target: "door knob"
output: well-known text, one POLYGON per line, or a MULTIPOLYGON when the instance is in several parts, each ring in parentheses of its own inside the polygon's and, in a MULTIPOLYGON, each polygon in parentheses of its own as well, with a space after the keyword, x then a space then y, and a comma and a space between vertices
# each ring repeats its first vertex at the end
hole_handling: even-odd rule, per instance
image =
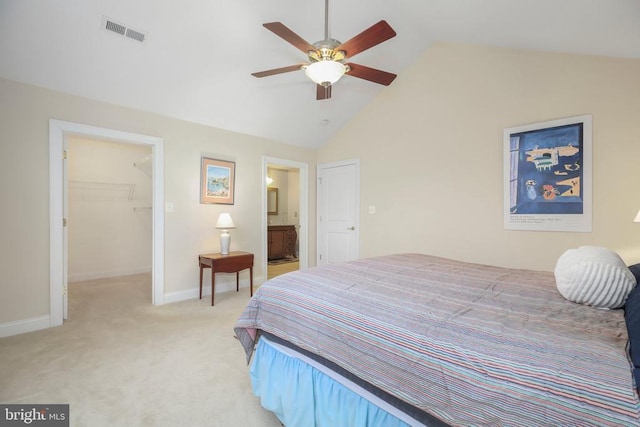
POLYGON ((352 227, 348 227, 347 230, 355 230, 355 226, 350 226, 352 227))

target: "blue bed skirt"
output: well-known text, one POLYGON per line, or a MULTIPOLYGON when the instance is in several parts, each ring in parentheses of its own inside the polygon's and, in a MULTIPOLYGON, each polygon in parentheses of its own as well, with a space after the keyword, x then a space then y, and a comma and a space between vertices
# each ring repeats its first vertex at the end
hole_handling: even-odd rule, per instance
POLYGON ((409 425, 309 364, 288 351, 284 352, 282 347, 262 337, 258 342, 253 358, 250 373, 254 395, 259 397, 264 408, 274 413, 286 427, 334 427, 339 426, 362 427, 378 426, 385 427, 403 427, 409 425))

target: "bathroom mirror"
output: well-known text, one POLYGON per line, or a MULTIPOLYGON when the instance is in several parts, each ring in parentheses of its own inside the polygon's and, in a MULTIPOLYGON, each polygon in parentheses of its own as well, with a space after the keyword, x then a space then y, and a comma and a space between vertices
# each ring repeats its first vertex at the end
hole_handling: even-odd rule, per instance
POLYGON ((267 214, 272 215, 278 215, 278 188, 267 188, 267 214))

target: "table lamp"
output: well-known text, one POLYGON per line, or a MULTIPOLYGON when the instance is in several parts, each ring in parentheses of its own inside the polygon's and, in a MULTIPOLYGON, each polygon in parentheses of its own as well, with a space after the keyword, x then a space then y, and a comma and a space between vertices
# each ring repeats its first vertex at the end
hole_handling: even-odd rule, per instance
POLYGON ((216 229, 222 229, 220 237, 220 246, 222 255, 228 255, 230 246, 230 235, 228 229, 236 228, 231 217, 229 213, 220 213, 219 217, 215 226, 216 229))

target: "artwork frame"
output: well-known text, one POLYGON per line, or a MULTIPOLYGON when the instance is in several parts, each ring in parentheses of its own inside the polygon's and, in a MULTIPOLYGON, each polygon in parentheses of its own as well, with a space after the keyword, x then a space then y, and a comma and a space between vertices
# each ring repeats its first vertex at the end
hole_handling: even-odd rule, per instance
POLYGON ((504 154, 503 158, 504 186, 504 229, 511 230, 576 232, 592 232, 592 115, 582 115, 566 118, 508 128, 504 129, 503 138, 504 154))
POLYGON ((233 205, 235 192, 235 162, 224 160, 205 157, 202 157, 201 162, 200 199, 201 204, 220 204, 233 205))

